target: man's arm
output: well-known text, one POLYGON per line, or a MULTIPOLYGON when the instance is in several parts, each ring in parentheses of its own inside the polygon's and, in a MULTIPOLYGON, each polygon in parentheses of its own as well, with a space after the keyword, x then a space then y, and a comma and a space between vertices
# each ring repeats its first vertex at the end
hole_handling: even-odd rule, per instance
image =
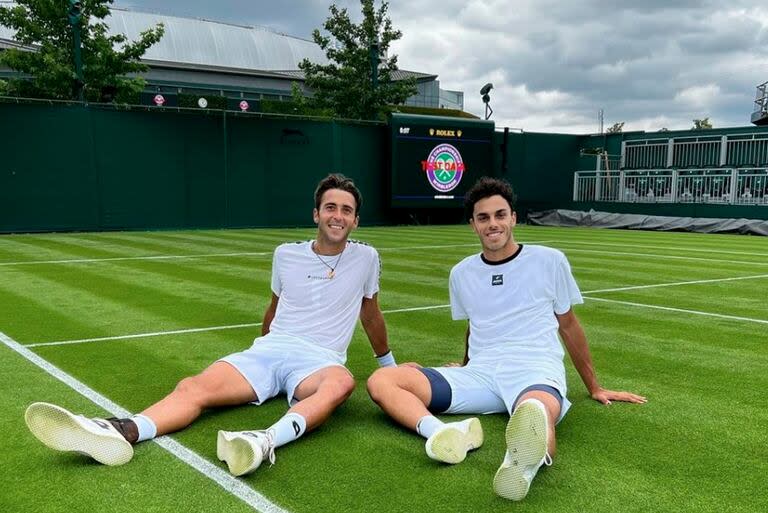
POLYGON ((362 324, 376 357, 380 357, 385 355, 390 352, 388 341, 385 321, 379 307, 377 299, 378 294, 374 294, 372 298, 363 297, 360 317, 362 324))
POLYGON ((261 331, 263 336, 269 333, 271 322, 273 321, 276 311, 279 299, 279 297, 273 293, 272 294, 271 303, 265 311, 262 323, 262 329, 261 331))
POLYGON ((462 367, 467 365, 469 361, 468 350, 470 329, 468 324, 465 336, 465 351, 462 363, 456 362, 449 362, 443 365, 445 367, 462 367))
POLYGON ((470 330, 469 323, 466 330, 465 339, 465 352, 463 362, 464 367, 468 364, 469 360, 468 352, 469 344, 470 330))
POLYGON ((647 398, 628 392, 607 390, 601 387, 597 379, 584 331, 578 319, 571 308, 569 311, 561 315, 555 314, 559 324, 559 333, 574 365, 592 398, 601 403, 607 405, 613 400, 623 401, 635 403, 645 403, 647 398))
POLYGON ((468 323, 465 335, 465 350, 463 360, 461 364, 455 363, 451 363, 445 365, 449 367, 453 367, 466 366, 469 361, 468 350, 469 346, 470 328, 468 323))

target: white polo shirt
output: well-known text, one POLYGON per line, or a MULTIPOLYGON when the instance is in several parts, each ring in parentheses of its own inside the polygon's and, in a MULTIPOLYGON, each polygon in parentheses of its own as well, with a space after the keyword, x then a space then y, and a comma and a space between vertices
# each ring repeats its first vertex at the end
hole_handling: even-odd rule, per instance
POLYGON ((290 335, 345 355, 360 313, 363 297, 371 298, 379 291, 380 262, 378 252, 372 247, 357 241, 349 240, 341 256, 318 256, 312 249, 312 241, 281 244, 274 250, 271 289, 279 298, 276 314, 270 326, 270 333, 290 335), (329 276, 329 265, 334 268, 333 277, 329 276))
POLYGON ((551 248, 533 245, 521 245, 520 251, 511 258, 499 263, 485 262, 480 254, 467 257, 455 266, 450 273, 450 301, 453 320, 469 319, 470 327, 469 350, 470 363, 490 363, 511 359, 523 365, 530 364, 551 366, 555 369, 561 369, 564 352, 557 335, 558 323, 555 314, 566 314, 573 304, 584 303, 564 253, 551 248))

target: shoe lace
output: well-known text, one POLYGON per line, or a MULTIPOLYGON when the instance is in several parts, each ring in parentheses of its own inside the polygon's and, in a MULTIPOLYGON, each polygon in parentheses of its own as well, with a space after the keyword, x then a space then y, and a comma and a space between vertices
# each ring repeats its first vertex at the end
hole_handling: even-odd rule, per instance
POLYGON ((551 466, 553 462, 552 457, 548 454, 550 453, 546 453, 541 463, 547 466, 551 466))
POLYGON ((262 447, 264 457, 268 458, 270 465, 274 465, 275 461, 275 444, 274 439, 275 433, 271 430, 267 430, 259 432, 264 436, 265 443, 261 445, 262 447))

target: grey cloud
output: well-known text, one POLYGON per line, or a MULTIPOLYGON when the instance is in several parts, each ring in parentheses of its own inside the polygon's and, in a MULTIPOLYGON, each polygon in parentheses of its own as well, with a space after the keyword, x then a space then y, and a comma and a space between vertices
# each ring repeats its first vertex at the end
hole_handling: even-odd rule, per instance
MULTIPOLYGON (((555 131, 593 129, 598 108, 606 109, 606 122, 625 121, 628 129, 662 120, 671 128, 689 128, 693 117, 710 117, 718 124, 748 124, 756 84, 768 80, 768 7, 762 0, 733 0, 726 3, 710 0, 630 0, 565 2, 561 0, 420 0, 416 2, 390 2, 390 14, 394 24, 405 36, 396 46, 401 68, 439 74, 442 88, 464 90, 467 110, 479 114, 484 110, 477 91, 487 81, 495 82, 492 97, 497 123, 514 125, 522 120, 533 125, 522 128, 555 131), (721 93, 707 98, 707 105, 695 105, 677 97, 682 91, 710 84, 716 86, 721 93), (745 9, 752 17, 731 14, 745 9), (553 106, 552 97, 565 99, 553 106)), ((263 25, 299 37, 310 37, 312 29, 319 28, 328 15, 328 0, 285 0, 278 2, 243 0, 222 0, 215 2, 168 0, 160 4, 146 0, 132 0, 133 8, 252 25, 263 25)), ((356 18, 359 9, 357 0, 336 1, 356 18)))

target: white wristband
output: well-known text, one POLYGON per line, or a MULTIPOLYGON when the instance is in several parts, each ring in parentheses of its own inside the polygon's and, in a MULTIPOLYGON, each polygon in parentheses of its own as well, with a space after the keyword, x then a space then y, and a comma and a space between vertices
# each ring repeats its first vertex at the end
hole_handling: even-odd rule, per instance
POLYGON ((381 356, 377 356, 376 359, 378 362, 380 367, 396 367, 397 365, 394 357, 391 351, 389 351, 381 356))

